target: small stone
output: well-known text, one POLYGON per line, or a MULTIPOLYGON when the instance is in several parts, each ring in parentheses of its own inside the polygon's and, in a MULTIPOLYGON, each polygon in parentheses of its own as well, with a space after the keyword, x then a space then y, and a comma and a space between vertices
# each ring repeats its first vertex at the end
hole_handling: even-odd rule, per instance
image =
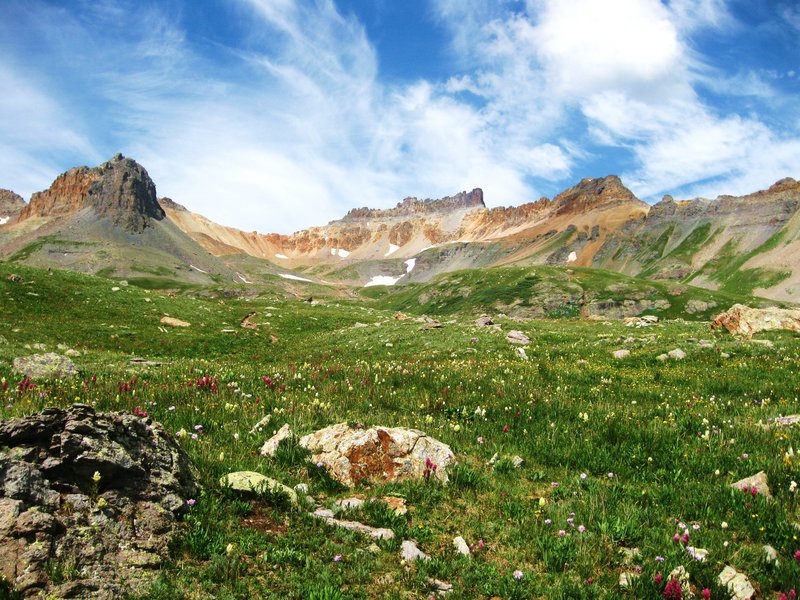
POLYGON ((514 344, 522 345, 526 345, 530 344, 530 339, 527 335, 520 331, 516 330, 512 330, 508 332, 506 338, 507 342, 514 344))
POLYGON ((768 483, 767 475, 763 470, 754 475, 740 480, 730 485, 735 489, 750 492, 755 486, 757 493, 763 495, 768 499, 772 499, 772 495, 768 483))
POLYGON ((721 586, 726 587, 731 594, 732 600, 748 600, 755 596, 755 590, 746 575, 737 571, 732 566, 726 566, 718 576, 718 581, 721 586))
POLYGON ((262 429, 268 425, 271 419, 271 415, 269 414, 260 419, 251 429, 249 433, 252 435, 262 431, 262 429))
POLYGON ((462 536, 458 536, 453 539, 453 545, 458 553, 464 556, 470 557, 471 553, 470 549, 468 545, 462 536))
POLYGON ((620 349, 612 352, 612 356, 616 359, 621 359, 626 357, 630 355, 630 350, 626 349, 620 349))
POLYGON ((493 320, 487 315, 483 315, 475 321, 475 325, 479 327, 485 327, 490 326, 494 324, 493 320))
POLYGON ((675 348, 677 349, 672 350, 667 353, 669 357, 675 360, 681 360, 685 358, 686 357, 686 353, 681 349, 679 348, 675 348))
POLYGON ((628 565, 632 565, 637 560, 641 558, 641 552, 639 548, 627 548, 623 547, 619 549, 623 556, 623 564, 628 565))
POLYGON ((449 593, 453 590, 453 585, 447 582, 436 579, 428 578, 427 582, 431 588, 431 589, 435 591, 438 596, 444 596, 449 593))
POLYGON ((662 362, 663 362, 669 359, 669 357, 666 353, 662 353, 656 357, 656 359, 662 362))
POLYGON ((770 563, 776 566, 779 564, 778 554, 776 549, 770 545, 764 545, 762 549, 764 554, 764 558, 766 562, 770 563))
POLYGON ((406 502, 404 498, 396 496, 386 496, 381 499, 389 508, 397 516, 402 516, 408 513, 408 509, 406 506, 406 502))
POLYGON ((350 498, 346 498, 335 501, 337 505, 344 510, 356 510, 362 508, 364 504, 364 500, 361 498, 354 497, 350 498))
POLYGON ((190 323, 179 319, 167 316, 163 316, 160 321, 163 324, 168 325, 174 327, 190 327, 191 325, 190 323))
POLYGON ((360 522, 335 519, 333 511, 326 509, 318 509, 311 514, 318 518, 325 520, 328 525, 342 528, 357 532, 371 537, 375 539, 380 539, 389 540, 394 538, 394 533, 391 529, 371 527, 360 522))
POLYGON ((630 571, 626 571, 619 574, 619 586, 623 588, 627 588, 632 586, 636 579, 641 578, 641 574, 636 572, 630 571))
POLYGON ((703 562, 708 557, 709 551, 703 548, 696 548, 691 546, 687 546, 686 551, 690 556, 699 562, 703 562))
POLYGON ((295 485, 293 489, 299 494, 308 494, 308 485, 304 483, 299 483, 295 485))
POLYGON ((284 424, 271 438, 264 443, 260 451, 261 456, 270 457, 274 457, 281 442, 293 436, 293 432, 288 424, 284 424))
POLYGON ((417 546, 415 541, 411 540, 404 540, 401 545, 401 558, 408 563, 418 560, 423 560, 427 561, 431 560, 430 556, 421 551, 417 546))
POLYGON ((381 553, 381 549, 378 545, 373 542, 367 547, 366 551, 372 554, 379 554, 381 553))
POLYGON ((517 348, 516 349, 516 353, 520 358, 524 360, 528 360, 528 358, 525 350, 523 347, 519 347, 517 348))

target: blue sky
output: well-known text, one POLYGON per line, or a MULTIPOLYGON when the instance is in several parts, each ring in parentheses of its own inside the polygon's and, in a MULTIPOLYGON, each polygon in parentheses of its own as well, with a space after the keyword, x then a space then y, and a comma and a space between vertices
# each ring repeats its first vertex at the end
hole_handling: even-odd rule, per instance
POLYGON ((28 198, 73 165, 97 165, 119 151, 145 165, 160 192, 220 223, 262 232, 289 232, 336 218, 355 206, 390 207, 406 196, 439 197, 482 186, 488 206, 515 205, 555 194, 583 178, 617 174, 641 198, 655 202, 665 193, 686 197, 745 193, 765 188, 782 176, 800 177, 800 10, 797 0, 131 0, 24 1, 0 2, 0 183, 28 198))

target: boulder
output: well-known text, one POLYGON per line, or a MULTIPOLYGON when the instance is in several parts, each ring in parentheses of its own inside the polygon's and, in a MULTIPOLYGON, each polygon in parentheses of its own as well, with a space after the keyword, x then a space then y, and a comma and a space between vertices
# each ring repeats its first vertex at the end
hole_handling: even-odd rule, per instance
POLYGON ((487 315, 482 315, 475 321, 475 325, 479 327, 485 327, 493 325, 494 323, 491 317, 487 315))
POLYGON ((68 358, 56 353, 51 352, 44 354, 36 354, 29 356, 15 358, 13 362, 13 370, 32 379, 41 379, 62 378, 75 375, 77 371, 74 362, 68 358))
POLYGON ((527 335, 520 331, 516 330, 512 330, 507 333, 506 339, 510 344, 526 345, 530 344, 530 339, 527 335))
POLYGON ((352 427, 345 423, 339 423, 302 437, 298 443, 311 452, 313 461, 327 469, 331 477, 348 487, 364 482, 372 483, 398 481, 431 477, 443 482, 448 482, 447 468, 456 460, 450 447, 420 431, 407 428, 378 426, 370 428, 352 427))
POLYGON ((718 328, 723 327, 733 334, 750 337, 754 334, 762 331, 781 330, 800 331, 800 309, 784 309, 773 307, 762 309, 752 308, 739 304, 735 304, 727 311, 716 316, 712 323, 712 328, 718 328))
POLYGON ((199 493, 186 453, 160 424, 127 413, 97 413, 87 405, 75 405, 66 410, 51 408, 32 416, 0 422, 0 573, 25 597, 86 597, 109 598, 146 591, 157 570, 168 556, 168 546, 175 533, 177 516, 188 509, 187 502, 199 493), (53 582, 48 575, 58 564, 69 566, 74 578, 66 583, 53 582))
POLYGON ((471 557, 471 551, 468 545, 462 536, 458 536, 453 539, 453 545, 457 553, 467 557, 471 557))
POLYGON ((617 359, 621 359, 626 357, 630 355, 630 350, 626 349, 620 349, 612 352, 612 356, 617 359))

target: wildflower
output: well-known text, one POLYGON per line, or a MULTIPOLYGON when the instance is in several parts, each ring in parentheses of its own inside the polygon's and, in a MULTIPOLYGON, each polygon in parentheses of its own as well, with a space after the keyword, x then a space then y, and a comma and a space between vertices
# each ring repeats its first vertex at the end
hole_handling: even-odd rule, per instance
POLYGON ((481 436, 480 435, 477 439, 477 443, 482 445, 485 441, 485 439, 481 436))
POLYGON ((504 425, 502 430, 503 432, 507 432, 509 431, 509 427, 506 423, 506 425, 504 425))
POLYGON ((561 538, 562 537, 566 536, 566 531, 562 529, 563 530, 559 530, 558 534, 561 538))
POLYGON ((615 476, 613 472, 609 472, 608 474, 608 478, 611 479, 613 479, 615 476))
POLYGON ((587 474, 585 472, 580 474, 580 478, 581 480, 585 480, 587 478, 587 474))
POLYGON ((586 531, 586 527, 582 524, 577 527, 579 528, 577 528, 580 533, 584 533, 586 531))
POLYGON ((700 525, 696 523, 692 525, 693 530, 697 531, 698 530, 700 529, 700 525))
POLYGON ((656 555, 655 560, 659 562, 664 562, 665 560, 666 559, 662 556, 657 556, 656 555))
POLYGON ((178 431, 177 431, 175 435, 180 439, 185 437, 189 434, 188 433, 185 428, 182 428, 178 431))
POLYGON ((148 417, 148 413, 145 411, 140 408, 142 407, 136 406, 133 412, 134 415, 139 417, 146 418, 148 417))
POLYGON ((485 546, 485 544, 482 538, 478 540, 478 547, 479 549, 483 549, 485 546))
POLYGON ((659 571, 654 577, 654 581, 656 584, 660 584, 663 580, 663 577, 661 573, 659 571))
POLYGON ((548 525, 552 524, 552 520, 548 518, 549 519, 545 519, 544 523, 547 525, 548 525))
POLYGON ((226 547, 226 554, 231 554, 233 551, 235 547, 236 546, 232 543, 229 543, 226 547))
POLYGON ((173 405, 172 405, 168 407, 168 411, 174 411, 176 407, 173 405))
POLYGON ((790 483, 789 491, 793 494, 796 493, 798 486, 797 482, 793 480, 790 483))
POLYGON ((551 482, 551 487, 554 488, 558 487, 559 485, 559 483, 557 482, 551 482))
POLYGON ((101 473, 100 475, 99 471, 95 471, 92 477, 92 479, 96 484, 100 482, 101 478, 101 473))
POLYGON ((198 424, 194 426, 194 430, 197 431, 202 431, 203 427, 201 424, 198 424))
POLYGON ((683 535, 681 539, 681 541, 683 544, 687 544, 690 540, 689 534, 687 530, 683 535))
POLYGON ((672 578, 665 586, 663 594, 664 598, 676 600, 682 598, 682 591, 680 581, 676 578, 672 578))
POLYGON ((233 436, 234 440, 238 441, 240 437, 240 434, 237 432, 233 434, 233 436))
POLYGON ((520 570, 515 570, 513 573, 513 575, 514 579, 518 581, 522 579, 524 575, 522 571, 520 570))
POLYGON ((721 528, 723 529, 727 529, 728 527, 728 523, 724 521, 721 524, 721 528))
POLYGON ((191 499, 187 499, 186 502, 187 506, 192 507, 196 504, 196 500, 193 498, 189 498, 191 499))
POLYGON ((706 600, 709 600, 711 596, 710 589, 708 588, 704 588, 701 593, 701 597, 706 600))
POLYGON ((102 497, 98 499, 97 504, 97 508, 101 510, 107 506, 107 502, 106 499, 102 497))
POLYGON ((677 543, 678 542, 680 541, 680 535, 679 533, 675 533, 673 537, 673 541, 677 543))
POLYGON ((800 550, 797 550, 793 555, 796 561, 800 562, 800 550))
POLYGON ((342 555, 335 555, 333 558, 333 562, 340 562, 342 559, 343 558, 342 555))

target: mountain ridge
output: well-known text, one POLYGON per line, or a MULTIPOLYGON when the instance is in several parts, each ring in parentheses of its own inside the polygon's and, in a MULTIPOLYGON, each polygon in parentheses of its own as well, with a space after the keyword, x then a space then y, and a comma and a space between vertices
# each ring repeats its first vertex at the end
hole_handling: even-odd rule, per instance
POLYGON ((246 282, 248 278, 229 266, 245 256, 264 261, 267 275, 291 269, 340 285, 359 287, 377 280, 396 282, 426 281, 440 273, 467 268, 547 265, 603 268, 631 276, 671 280, 713 289, 756 291, 774 299, 793 300, 800 289, 800 183, 787 176, 766 189, 742 196, 721 195, 712 200, 701 198, 678 201, 668 195, 652 206, 642 201, 615 175, 584 179, 553 197, 510 207, 487 208, 480 187, 438 199, 405 198, 390 209, 353 208, 340 219, 289 234, 247 232, 215 223, 168 198, 157 199, 155 185, 140 164, 119 154, 96 168, 76 167, 58 176, 48 190, 34 194, 27 205, 10 191, 3 197, 10 208, 20 208, 17 218, 0 229, 0 255, 17 255, 26 241, 64 230, 60 221, 72 223, 72 240, 83 230, 100 239, 111 236, 120 245, 124 237, 112 232, 116 227, 135 237, 160 223, 158 233, 148 234, 154 245, 183 260, 193 272, 207 273, 200 260, 223 277, 246 282), (108 232, 91 225, 92 219, 109 222, 108 232))

